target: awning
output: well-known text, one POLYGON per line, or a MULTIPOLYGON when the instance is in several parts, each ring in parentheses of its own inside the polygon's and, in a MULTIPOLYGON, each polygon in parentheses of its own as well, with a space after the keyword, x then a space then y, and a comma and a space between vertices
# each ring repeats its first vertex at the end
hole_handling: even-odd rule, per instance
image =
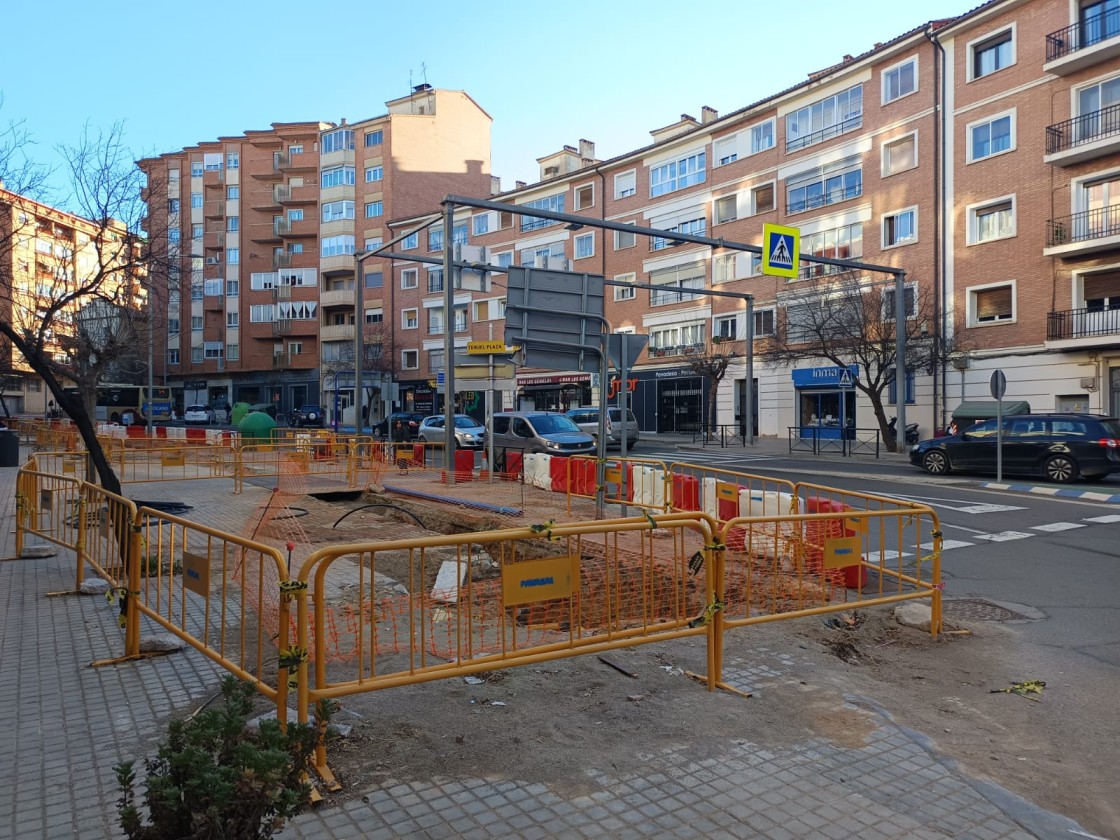
MULTIPOLYGON (((997 401, 969 401, 961 403, 952 413, 952 419, 957 420, 985 420, 995 418, 997 414, 997 401)), ((1002 416, 1029 414, 1031 410, 1029 403, 1025 401, 1004 401, 1002 405, 1002 416)))

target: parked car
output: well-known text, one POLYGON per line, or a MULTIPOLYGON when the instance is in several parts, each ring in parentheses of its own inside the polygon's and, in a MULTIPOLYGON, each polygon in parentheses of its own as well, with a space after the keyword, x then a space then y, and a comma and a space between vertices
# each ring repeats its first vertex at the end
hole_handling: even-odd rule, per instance
MULTIPOLYGON (((599 409, 595 407, 580 407, 568 411, 565 415, 574 421, 580 429, 597 439, 599 427, 599 409)), ((622 440, 622 407, 608 407, 606 427, 606 445, 620 447, 622 440)), ((640 433, 637 420, 633 412, 627 409, 626 433, 627 437, 627 450, 632 449, 639 439, 640 433)))
POLYGON ((188 425, 197 424, 213 425, 216 421, 215 411, 207 405, 199 404, 193 404, 187 406, 184 412, 183 417, 184 423, 188 425))
POLYGON ((418 412, 393 412, 385 418, 372 426, 372 433, 375 438, 390 438, 390 430, 395 424, 397 419, 401 419, 408 431, 410 439, 417 439, 419 426, 425 416, 418 412))
MULTIPOLYGON (((1002 418, 1002 469, 1006 474, 1037 475, 1057 483, 1068 483, 1080 477, 1087 481, 1098 481, 1120 470, 1120 419, 1084 414, 1026 414, 1002 418)), ((995 473, 997 456, 997 421, 993 419, 981 422, 958 434, 920 442, 910 450, 910 462, 934 475, 943 475, 954 470, 995 473)))
MULTIPOLYGON (((456 446, 460 448, 481 449, 485 442, 485 427, 474 418, 464 414, 456 414, 454 433, 456 446)), ((418 428, 417 437, 422 442, 442 443, 445 439, 445 417, 441 415, 433 415, 423 419, 418 428)))
POLYGON ((289 416, 289 424, 294 427, 322 427, 324 423, 323 410, 321 406, 316 404, 306 404, 297 409, 294 409, 289 416))
POLYGON ((488 432, 492 435, 495 450, 512 449, 527 452, 560 455, 589 454, 596 448, 595 438, 583 431, 568 417, 560 413, 540 411, 502 412, 494 414, 488 432))

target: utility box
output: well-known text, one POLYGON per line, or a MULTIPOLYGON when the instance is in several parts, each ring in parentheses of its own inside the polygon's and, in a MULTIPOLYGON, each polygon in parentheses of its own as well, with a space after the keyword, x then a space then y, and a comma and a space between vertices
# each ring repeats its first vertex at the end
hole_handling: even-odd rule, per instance
POLYGON ((0 467, 19 467, 19 434, 15 430, 0 430, 0 467))

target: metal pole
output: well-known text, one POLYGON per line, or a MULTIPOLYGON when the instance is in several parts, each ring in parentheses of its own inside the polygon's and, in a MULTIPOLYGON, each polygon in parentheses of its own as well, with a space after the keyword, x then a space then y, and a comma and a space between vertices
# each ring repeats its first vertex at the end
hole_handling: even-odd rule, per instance
MULTIPOLYGON (((485 427, 486 446, 487 450, 486 457, 490 481, 493 482, 495 478, 494 447, 493 435, 489 432, 493 426, 495 381, 494 356, 491 352, 488 356, 488 389, 487 393, 485 427)), ((493 341, 493 321, 488 326, 488 339, 493 341)))
POLYGON ((363 333, 364 319, 364 278, 362 274, 362 264, 367 252, 356 252, 355 257, 355 305, 354 374, 355 434, 359 436, 363 433, 363 389, 362 372, 364 352, 364 337, 363 333))
POLYGON ((755 432, 753 419, 754 407, 753 382, 754 375, 753 344, 753 295, 745 295, 745 304, 746 319, 745 330, 745 379, 742 397, 742 409, 744 420, 744 445, 754 445, 755 432))
POLYGON ((146 417, 147 436, 151 438, 153 434, 154 374, 154 329, 153 325, 154 319, 153 303, 151 289, 149 289, 148 312, 148 358, 147 391, 148 402, 146 417))
POLYGON ((620 445, 619 467, 621 475, 619 496, 622 500, 621 511, 623 518, 629 515, 626 503, 627 477, 627 466, 625 459, 628 452, 628 432, 629 400, 627 387, 628 367, 628 333, 623 332, 620 336, 620 348, 619 371, 620 382, 619 389, 619 402, 622 427, 620 445))
POLYGON ((454 483, 453 457, 455 440, 454 379, 453 355, 454 351, 454 324, 453 227, 454 204, 448 200, 445 205, 443 234, 444 256, 443 276, 444 280, 444 396, 445 402, 444 411, 445 423, 444 446, 444 457, 448 485, 454 483))
POLYGON ((997 399, 997 446, 996 450, 997 458, 997 483, 1002 483, 1002 447, 1003 443, 1002 428, 1002 396, 997 399))
POLYGON ((905 452, 906 420, 906 314, 905 297, 906 275, 904 271, 900 271, 895 274, 896 356, 895 365, 895 376, 897 417, 894 452, 905 452))

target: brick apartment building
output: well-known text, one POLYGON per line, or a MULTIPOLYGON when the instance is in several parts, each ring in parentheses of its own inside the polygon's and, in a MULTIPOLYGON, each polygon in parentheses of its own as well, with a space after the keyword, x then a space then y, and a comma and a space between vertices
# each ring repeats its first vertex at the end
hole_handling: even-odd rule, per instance
MULTIPOLYGON (((143 196, 148 208, 147 231, 152 239, 166 238, 171 260, 166 307, 165 377, 180 403, 271 403, 282 411, 321 400, 330 407, 337 392, 343 410, 353 399, 355 308, 355 254, 384 240, 385 220, 435 206, 445 193, 490 194, 490 117, 463 92, 434 89, 425 84, 386 104, 386 114, 352 123, 308 122, 273 124, 271 128, 218 139, 138 162, 149 181, 143 196)), ((362 367, 383 368, 374 381, 373 405, 384 404, 377 392, 388 384, 391 372, 379 359, 389 358, 391 337, 378 328, 388 307, 380 272, 364 271, 363 306, 369 357, 362 367)))
MULTIPOLYGON (((909 415, 928 437, 964 399, 986 399, 992 370, 1006 371, 1008 399, 1028 400, 1035 410, 1088 410, 1120 414, 1120 7, 1115 0, 1062 4, 1033 0, 993 0, 955 19, 931 22, 810 76, 805 82, 722 117, 709 108, 651 132, 652 145, 600 162, 588 141, 540 159, 541 181, 496 196, 494 200, 759 245, 764 222, 799 227, 802 252, 904 268, 919 297, 933 301, 935 314, 920 330, 932 337, 959 335, 966 350, 941 365, 907 372, 904 390, 909 415)), ((779 325, 793 323, 807 287, 826 285, 822 266, 806 266, 796 281, 762 276, 750 255, 507 214, 464 210, 455 219, 454 240, 485 247, 489 263, 546 266, 665 286, 665 292, 608 287, 606 315, 615 330, 648 333, 651 346, 629 378, 631 401, 645 431, 691 430, 704 415, 707 387, 684 363, 719 337, 741 351, 745 333, 742 306, 734 300, 680 294, 681 289, 713 287, 754 294, 754 337, 764 343, 779 325)), ((428 411, 433 405, 430 386, 443 362, 442 269, 398 260, 391 269, 396 359, 402 407, 428 411)), ((762 435, 781 436, 814 416, 874 426, 863 398, 841 384, 843 370, 797 366, 756 366, 756 427, 762 435)), ((594 397, 590 373, 538 371, 519 375, 502 404, 564 409, 594 397)), ((455 345, 503 334, 502 275, 489 295, 455 292, 455 345)), ((438 223, 400 248, 437 256, 444 236, 433 205, 427 214, 394 218, 394 234, 434 220, 438 223)), ((725 377, 717 399, 719 423, 736 424, 745 372, 742 363, 725 377)))
MULTIPOLYGON (((813 74, 806 81, 723 116, 708 108, 651 131, 651 145, 602 161, 587 140, 539 159, 541 181, 493 196, 498 201, 758 245, 765 222, 799 227, 802 252, 903 268, 918 300, 933 302, 933 316, 921 320, 921 333, 935 340, 957 336, 966 349, 941 365, 907 371, 902 392, 925 436, 944 425, 961 400, 986 398, 991 371, 1007 373, 1007 398, 1027 400, 1037 410, 1074 409, 1120 413, 1120 14, 1116 0, 1061 4, 1032 0, 992 0, 954 19, 930 22, 813 74)), ((154 231, 168 220, 182 242, 181 294, 170 302, 167 377, 189 401, 223 399, 296 405, 305 400, 352 401, 355 252, 426 223, 434 223, 394 250, 439 257, 444 237, 438 202, 447 194, 490 197, 489 117, 464 94, 421 88, 387 104, 388 114, 355 124, 289 123, 144 161, 154 231)), ((608 287, 607 316, 615 330, 649 334, 650 345, 625 385, 644 431, 694 429, 707 410, 708 384, 686 364, 719 338, 742 355, 747 325, 738 301, 690 295, 688 289, 711 288, 753 293, 755 346, 797 321, 808 289, 828 289, 826 269, 808 264, 794 281, 762 276, 750 254, 550 222, 517 214, 460 210, 451 239, 484 248, 490 265, 544 265, 664 286, 664 291, 608 287)), ((450 318, 443 311, 442 268, 426 262, 377 258, 362 263, 367 378, 372 418, 392 408, 434 411, 445 329, 453 329, 455 347, 504 334, 503 277, 497 271, 491 293, 456 290, 450 318)), ((755 429, 772 437, 810 421, 874 426, 865 398, 842 384, 845 371, 823 363, 755 367, 755 429)), ((579 371, 524 371, 502 396, 502 404, 564 409, 593 399, 593 377, 579 371)), ((745 371, 740 363, 725 376, 716 399, 719 424, 737 424, 745 371)), ((458 398, 474 414, 483 410, 478 393, 458 398)))

